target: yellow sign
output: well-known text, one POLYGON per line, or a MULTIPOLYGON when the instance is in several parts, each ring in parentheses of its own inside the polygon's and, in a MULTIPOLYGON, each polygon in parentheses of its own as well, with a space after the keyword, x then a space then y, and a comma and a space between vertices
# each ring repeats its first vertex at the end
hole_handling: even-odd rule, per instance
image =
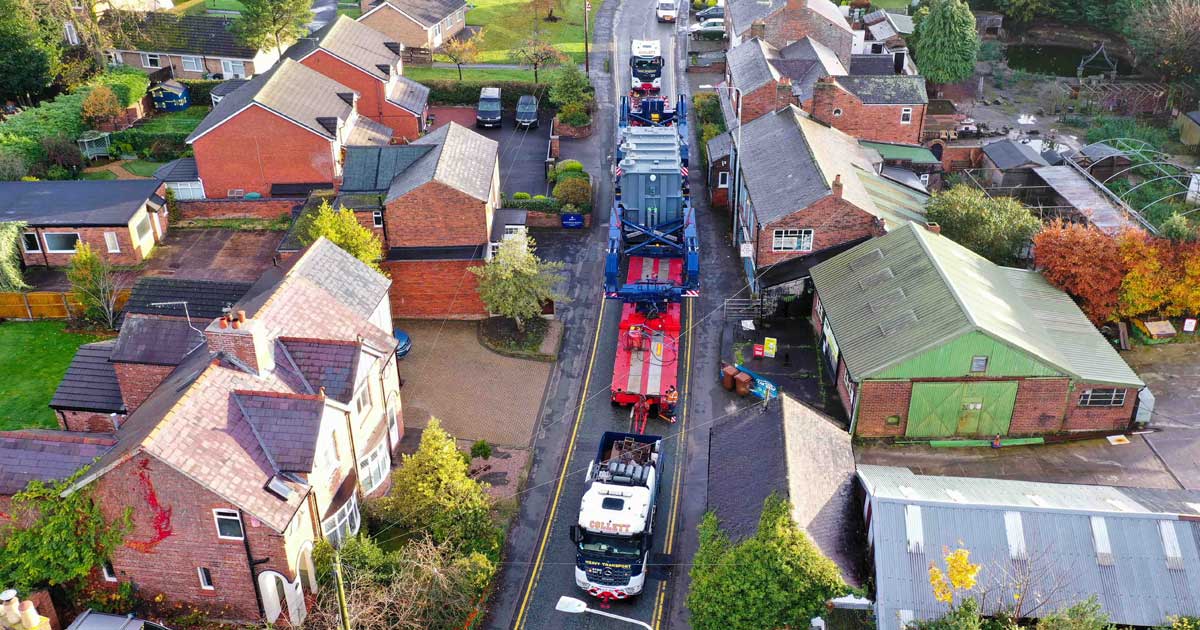
POLYGON ((778 344, 777 342, 777 338, 767 337, 764 340, 764 356, 770 358, 774 358, 776 354, 778 344))

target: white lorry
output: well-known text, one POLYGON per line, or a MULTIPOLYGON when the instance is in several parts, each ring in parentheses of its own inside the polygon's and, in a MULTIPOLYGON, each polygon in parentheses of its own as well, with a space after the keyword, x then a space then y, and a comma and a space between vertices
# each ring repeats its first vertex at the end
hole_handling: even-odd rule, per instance
POLYGON ((632 52, 629 63, 631 72, 631 90, 645 92, 657 92, 661 90, 662 71, 664 63, 661 50, 661 43, 657 40, 632 40, 632 52))

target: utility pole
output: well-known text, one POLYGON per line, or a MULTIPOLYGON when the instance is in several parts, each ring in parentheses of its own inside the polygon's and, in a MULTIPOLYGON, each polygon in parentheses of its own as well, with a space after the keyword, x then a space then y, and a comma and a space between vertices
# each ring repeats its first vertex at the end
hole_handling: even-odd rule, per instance
POLYGON ((351 630, 348 608, 346 598, 340 559, 340 552, 335 546, 334 563, 334 572, 336 581, 337 593, 341 623, 340 624, 341 630, 351 630))
POLYGON ((590 26, 589 25, 589 15, 592 7, 591 0, 585 0, 584 31, 585 63, 585 74, 590 74, 590 70, 589 47, 588 43, 590 26))

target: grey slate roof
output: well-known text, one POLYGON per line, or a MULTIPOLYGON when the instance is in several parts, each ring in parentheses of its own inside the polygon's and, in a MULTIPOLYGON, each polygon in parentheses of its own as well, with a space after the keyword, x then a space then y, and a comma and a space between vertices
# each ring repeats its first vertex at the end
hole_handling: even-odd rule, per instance
POLYGON ((210 95, 222 97, 235 91, 249 81, 248 79, 228 79, 214 86, 210 91, 210 95))
POLYGON ((389 101, 410 112, 419 115, 424 112, 428 104, 429 88, 424 85, 406 77, 401 76, 396 78, 387 95, 389 101))
POLYGON ((859 245, 812 268, 811 276, 826 314, 826 318, 848 370, 855 381, 881 374, 903 361, 969 333, 981 332, 1030 356, 1059 373, 1090 382, 1139 387, 1144 385, 1065 293, 1053 288, 1038 273, 997 266, 949 239, 909 223, 882 236, 859 245))
POLYGON ((889 54, 853 54, 851 58, 849 74, 854 75, 895 75, 895 64, 893 56, 889 54))
POLYGON ((0 182, 0 222, 21 221, 33 227, 125 226, 133 216, 154 194, 160 183, 156 180, 144 180, 0 182))
POLYGON ((349 403, 354 393, 355 371, 360 350, 358 344, 304 339, 281 338, 281 342, 292 360, 305 378, 314 389, 318 390, 323 387, 327 396, 344 403, 349 403))
POLYGON ((942 560, 943 549, 968 548, 971 561, 981 565, 975 592, 989 592, 983 613, 989 615, 1012 600, 1013 575, 1026 575, 1033 583, 1027 589, 1047 600, 1029 608, 1035 618, 1094 595, 1113 624, 1158 627, 1171 617, 1200 615, 1200 491, 1157 491, 1151 496, 1140 491, 1113 487, 913 475, 908 469, 863 465, 857 471, 871 507, 878 629, 900 630, 899 611, 908 609, 917 620, 944 615, 945 605, 934 600, 928 581, 929 562, 942 560), (1103 554, 1097 546, 1096 530, 1103 527, 1110 549, 1103 554), (910 543, 909 528, 920 537, 910 543))
POLYGON ((749 92, 773 80, 778 80, 779 76, 768 60, 768 55, 773 53, 771 46, 761 39, 754 38, 735 46, 726 52, 726 59, 727 69, 734 85, 745 92, 749 92))
POLYGON ((426 28, 431 27, 460 8, 467 6, 467 2, 463 0, 383 0, 375 4, 388 4, 414 19, 426 28))
POLYGON ((343 15, 338 15, 336 19, 293 45, 283 54, 287 58, 300 61, 320 48, 383 81, 388 81, 391 72, 385 68, 395 69, 400 56, 389 48, 387 44, 398 45, 381 32, 362 23, 343 15))
POLYGON ((436 181, 485 202, 490 198, 498 154, 498 143, 456 123, 452 122, 413 142, 412 145, 429 145, 435 147, 397 176, 390 185, 385 202, 389 202, 430 181, 436 181))
POLYGON ((342 190, 349 192, 379 192, 386 191, 397 176, 407 170, 414 162, 428 153, 436 147, 426 144, 410 144, 375 147, 348 147, 344 161, 342 190))
POLYGON ((116 344, 116 340, 111 339, 80 346, 65 374, 58 386, 50 403, 50 408, 124 414, 126 410, 122 399, 115 371, 109 360, 112 351, 116 344))
POLYGON ((232 397, 259 440, 267 456, 280 472, 312 472, 320 424, 325 403, 319 396, 237 391, 232 397))
POLYGON ((522 226, 526 225, 527 219, 527 211, 523 209, 505 208, 499 208, 494 210, 493 217, 493 223, 490 238, 491 242, 501 242, 504 237, 504 231, 506 226, 522 226))
POLYGON ((812 97, 812 85, 823 76, 844 75, 846 71, 835 53, 809 36, 779 49, 756 37, 744 42, 726 52, 726 63, 733 85, 748 93, 772 81, 790 80, 793 93, 803 101, 812 97))
POLYGON ((165 277, 144 276, 138 279, 124 308, 124 314, 141 313, 160 316, 181 317, 190 316, 198 327, 208 324, 202 320, 210 320, 221 316, 225 308, 231 306, 242 298, 251 287, 251 283, 201 280, 188 280, 165 277), (187 301, 186 312, 183 305, 151 306, 156 303, 187 301))
POLYGON ((290 59, 283 59, 267 72, 256 76, 244 85, 224 97, 186 139, 190 143, 247 107, 256 104, 276 113, 320 135, 331 139, 335 136, 318 119, 327 118, 347 120, 352 110, 351 105, 338 94, 353 94, 353 90, 320 73, 290 59))
POLYGON ((0 432, 0 495, 9 496, 23 489, 32 480, 57 481, 68 477, 112 448, 116 441, 107 434, 72 432, 53 430, 24 430, 22 431, 0 432))
POLYGON ((185 157, 173 160, 165 164, 157 169, 154 174, 155 179, 165 182, 182 182, 197 181, 199 178, 195 157, 185 157))
POLYGON ((249 60, 254 58, 258 51, 244 44, 233 32, 234 19, 228 17, 201 15, 187 15, 170 12, 154 12, 136 13, 128 11, 110 12, 101 18, 101 22, 113 36, 113 46, 120 50, 215 56, 249 60))
MULTIPOLYGON (((166 366, 175 366, 182 362, 184 357, 199 346, 205 343, 204 335, 191 327, 186 319, 167 318, 135 314, 124 317, 116 343, 109 358, 110 362, 148 364, 166 366)), ((207 325, 207 322, 201 321, 200 326, 207 325)))
POLYGON ((1196 124, 1200 126, 1200 111, 1193 111, 1186 114, 1187 118, 1196 124))
POLYGON ((865 104, 887 104, 892 105, 927 104, 928 98, 925 88, 925 80, 922 76, 890 74, 886 75, 862 75, 837 77, 836 82, 849 92, 853 94, 865 104))
POLYGON ((710 139, 707 144, 707 155, 710 166, 718 160, 731 155, 732 141, 730 132, 726 131, 710 139))
MULTIPOLYGON (((354 125, 349 134, 345 136, 344 142, 345 146, 386 146, 390 143, 393 133, 391 128, 370 119, 360 116, 355 121, 354 125)), ((323 183, 319 184, 312 184, 310 189, 300 196, 306 196, 309 191, 330 187, 323 183)), ((278 196, 275 190, 278 185, 272 187, 272 196, 278 196)))
POLYGON ((1016 168, 1028 165, 1041 166, 1049 166, 1045 159, 1029 145, 1008 139, 985 144, 982 149, 986 156, 1000 169, 1004 170, 1016 168))
MULTIPOLYGON (((740 34, 750 28, 754 21, 765 18, 781 10, 788 4, 788 0, 728 0, 726 10, 730 16, 734 34, 740 34)), ((841 14, 838 6, 829 0, 806 0, 807 7, 833 25, 850 32, 851 28, 848 22, 841 14)))

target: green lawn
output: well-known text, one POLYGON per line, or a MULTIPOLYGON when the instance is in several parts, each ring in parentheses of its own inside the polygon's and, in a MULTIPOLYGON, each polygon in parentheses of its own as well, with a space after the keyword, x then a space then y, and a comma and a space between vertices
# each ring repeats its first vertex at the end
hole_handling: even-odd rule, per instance
MULTIPOLYGON (((547 22, 540 19, 544 14, 534 16, 528 0, 477 0, 476 6, 467 13, 467 24, 487 27, 481 47, 479 63, 513 63, 508 52, 531 35, 536 26, 548 40, 555 44, 558 49, 571 56, 576 63, 582 63, 584 47, 583 10, 585 0, 561 0, 553 13, 559 21, 547 22)), ((603 0, 593 0, 592 5, 592 18, 599 9, 603 0)))
MULTIPOLYGON (((528 70, 518 70, 502 68, 495 69, 463 69, 463 81, 533 81, 533 72, 528 70)), ((428 67, 406 66, 404 70, 404 76, 419 82, 433 80, 459 80, 457 68, 434 68, 428 67)), ((545 76, 538 76, 544 80, 545 76)))
POLYGON ((125 169, 132 173, 141 177, 152 178, 156 170, 164 164, 163 162, 158 162, 140 159, 126 162, 122 165, 125 169))
POLYGON ((117 175, 111 171, 103 170, 104 171, 85 172, 81 172, 78 179, 85 180, 113 180, 117 179, 117 175))
POLYGON ((362 12, 360 7, 356 5, 339 5, 336 12, 340 15, 344 15, 352 19, 356 19, 361 16, 362 12))
POLYGON ((172 12, 194 15, 204 14, 208 10, 236 11, 240 12, 244 10, 244 6, 237 0, 190 0, 182 1, 176 0, 172 12))
POLYGON ((177 112, 163 112, 157 113, 147 119, 136 128, 142 131, 157 133, 169 132, 190 133, 211 110, 208 106, 194 105, 185 110, 177 112))
POLYGON ((911 15, 912 9, 912 3, 908 0, 871 0, 872 9, 882 9, 894 11, 898 11, 907 9, 911 15))
POLYGON ((24 428, 57 428, 54 412, 47 406, 79 346, 100 339, 95 336, 64 332, 65 323, 55 321, 9 322, 0 323, 0 430, 12 430, 24 428))

